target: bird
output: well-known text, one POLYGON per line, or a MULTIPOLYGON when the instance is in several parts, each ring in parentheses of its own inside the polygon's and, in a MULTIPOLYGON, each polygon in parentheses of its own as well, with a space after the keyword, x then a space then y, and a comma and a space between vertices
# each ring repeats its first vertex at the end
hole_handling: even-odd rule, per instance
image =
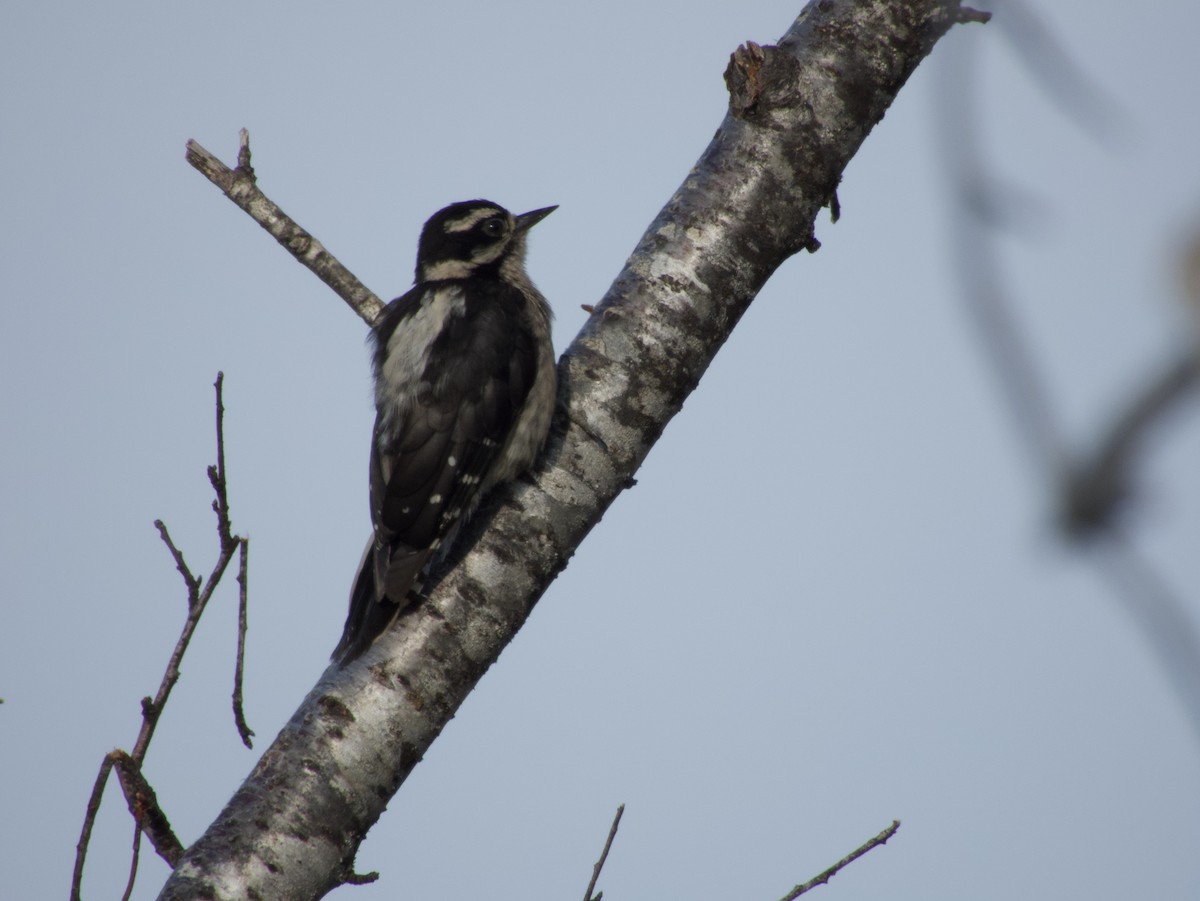
POLYGON ((401 613, 423 598, 435 568, 445 559, 458 532, 487 494, 529 469, 545 445, 557 397, 556 366, 551 337, 551 308, 525 271, 528 230, 558 208, 554 205, 515 215, 490 200, 471 200, 448 205, 427 220, 419 238, 414 287, 385 307, 372 328, 375 418, 370 455, 369 490, 373 530, 352 585, 347 622, 331 658, 342 667, 361 656, 401 613))

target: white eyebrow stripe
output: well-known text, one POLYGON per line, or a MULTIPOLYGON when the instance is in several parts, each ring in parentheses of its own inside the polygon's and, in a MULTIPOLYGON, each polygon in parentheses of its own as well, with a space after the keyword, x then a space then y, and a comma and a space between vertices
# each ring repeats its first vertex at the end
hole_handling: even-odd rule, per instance
POLYGON ((443 227, 446 234, 462 232, 469 230, 484 220, 501 214, 500 210, 493 208, 481 208, 458 219, 450 220, 445 223, 443 227))

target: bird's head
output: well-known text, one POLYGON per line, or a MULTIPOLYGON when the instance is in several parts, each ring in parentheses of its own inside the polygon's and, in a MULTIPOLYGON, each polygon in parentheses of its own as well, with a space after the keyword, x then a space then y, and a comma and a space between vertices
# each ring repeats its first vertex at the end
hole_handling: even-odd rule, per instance
POLYGON ((435 214, 424 224, 418 248, 416 279, 417 283, 470 277, 490 269, 502 275, 505 270, 523 271, 526 232, 558 207, 550 206, 515 216, 499 205, 486 200, 473 200, 451 204, 435 214))

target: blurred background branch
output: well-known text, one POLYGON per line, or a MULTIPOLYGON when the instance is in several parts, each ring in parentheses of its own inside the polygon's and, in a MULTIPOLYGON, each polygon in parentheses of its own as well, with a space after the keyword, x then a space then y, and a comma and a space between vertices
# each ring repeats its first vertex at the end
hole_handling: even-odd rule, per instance
MULTIPOLYGON (((1194 604, 1184 604, 1149 563, 1137 555, 1127 519, 1139 500, 1136 487, 1150 439, 1195 391, 1200 371, 1200 331, 1162 348, 1162 360, 1126 402, 1107 415, 1112 423, 1089 448, 1076 449, 1053 406, 1051 385, 1018 317, 1015 293, 1007 277, 998 240, 1000 233, 1039 229, 1028 193, 1008 187, 987 156, 982 135, 988 107, 980 76, 980 59, 960 43, 950 48, 944 63, 948 75, 939 81, 938 140, 948 179, 952 262, 965 307, 1011 417, 1019 441, 1057 511, 1056 518, 1063 535, 1073 543, 1086 542, 1092 559, 1155 653, 1200 740, 1200 648, 1194 604)), ((1067 52, 1054 34, 1024 0, 998 0, 989 6, 1038 85, 1063 113, 1105 147, 1118 146, 1131 125, 1114 102, 1067 52)), ((1075 272, 1079 292, 1099 291, 1099 286, 1088 286, 1088 271, 1075 272)), ((1050 305, 1056 298, 1042 295, 1027 301, 1050 305)), ((1035 201, 1045 210, 1048 201, 1035 201)))

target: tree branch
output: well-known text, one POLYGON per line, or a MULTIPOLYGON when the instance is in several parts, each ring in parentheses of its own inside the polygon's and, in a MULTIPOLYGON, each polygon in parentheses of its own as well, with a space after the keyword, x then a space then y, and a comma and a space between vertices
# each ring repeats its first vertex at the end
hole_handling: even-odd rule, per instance
POLYGON ((250 162, 249 135, 245 128, 240 133, 239 163, 236 169, 230 169, 197 142, 189 139, 186 148, 186 160, 265 229, 299 261, 342 297, 367 324, 371 324, 383 309, 384 303, 335 258, 311 234, 296 223, 258 189, 255 174, 250 162))
POLYGON ((175 866, 183 853, 183 847, 173 832, 167 818, 158 803, 156 794, 145 778, 138 763, 123 751, 115 750, 107 755, 117 772, 120 784, 135 822, 151 841, 157 853, 169 864, 175 866))
MULTIPOLYGON (((539 470, 477 517, 461 538, 453 565, 433 592, 351 666, 327 670, 209 830, 190 848, 163 890, 163 899, 319 898, 345 879, 362 838, 471 689, 520 627, 535 603, 632 476, 766 280, 790 255, 815 246, 815 216, 834 196, 842 171, 920 61, 964 11, 952 0, 821 0, 808 5, 778 45, 744 51, 732 64, 735 83, 745 82, 708 149, 640 241, 628 262, 560 362, 560 408, 539 470)), ((245 174, 230 196, 246 210, 267 200, 245 201, 253 180, 245 174)))

